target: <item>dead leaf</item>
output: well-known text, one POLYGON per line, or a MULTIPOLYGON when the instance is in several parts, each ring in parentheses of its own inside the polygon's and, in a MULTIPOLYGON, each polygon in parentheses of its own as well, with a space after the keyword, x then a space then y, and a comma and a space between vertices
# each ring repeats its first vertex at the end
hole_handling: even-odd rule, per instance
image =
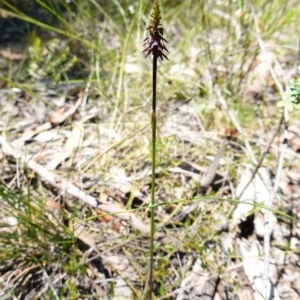
MULTIPOLYGON (((93 207, 97 207, 109 213, 116 213, 117 217, 127 222, 134 228, 138 230, 142 233, 149 233, 149 225, 143 222, 139 217, 125 209, 120 210, 119 205, 112 203, 110 205, 99 203, 99 201, 76 186, 62 177, 58 175, 51 172, 41 165, 32 159, 28 160, 27 156, 19 152, 10 146, 6 139, 0 136, 0 143, 2 150, 5 155, 11 156, 19 159, 21 166, 25 165, 35 173, 41 176, 42 180, 46 181, 50 184, 58 189, 63 192, 73 196, 87 204, 93 207)), ((155 234, 156 237, 159 232, 155 234)))
POLYGON ((24 55, 25 54, 19 53, 12 53, 11 51, 7 50, 1 50, 0 53, 3 57, 14 61, 15 60, 19 60, 23 59, 24 55))
POLYGON ((120 232, 121 228, 121 221, 117 219, 116 220, 112 222, 112 229, 117 232, 120 232))
POLYGON ((53 130, 48 130, 40 133, 34 137, 31 139, 40 143, 48 142, 60 139, 63 136, 59 133, 58 129, 51 129, 53 130))
POLYGON ((53 159, 49 162, 47 163, 46 168, 49 170, 55 170, 57 167, 59 165, 71 156, 77 148, 80 148, 81 144, 82 144, 84 131, 83 125, 81 121, 76 121, 78 122, 73 122, 73 128, 70 136, 66 142, 64 146, 63 151, 62 153, 57 153, 53 159))
POLYGON ((92 235, 84 228, 86 227, 82 225, 77 223, 73 223, 72 221, 69 221, 69 227, 73 232, 75 237, 77 238, 86 245, 92 248, 95 247, 96 244, 94 239, 92 235))
POLYGON ((234 127, 225 127, 224 132, 225 137, 229 140, 234 141, 236 141, 238 137, 239 134, 237 129, 234 127))
POLYGON ((57 211, 62 211, 63 209, 62 205, 58 202, 53 200, 47 199, 46 203, 46 207, 50 209, 59 210, 57 211))
POLYGON ((220 161, 223 155, 225 145, 224 141, 221 147, 211 163, 207 168, 203 175, 202 176, 200 182, 200 187, 203 188, 208 188, 212 183, 215 177, 220 161))
POLYGON ((125 194, 131 191, 132 189, 132 185, 124 169, 120 167, 116 166, 114 166, 110 168, 108 172, 108 176, 110 177, 110 180, 107 181, 107 184, 113 188, 120 191, 125 194))
MULTIPOLYGON (((244 171, 242 175, 236 191, 237 195, 241 195, 240 200, 248 202, 247 204, 242 202, 238 204, 233 214, 233 220, 232 224, 233 226, 240 223, 244 219, 248 216, 248 214, 253 210, 253 206, 251 203, 259 202, 260 203, 266 204, 270 196, 270 192, 268 188, 271 184, 270 172, 265 168, 261 167, 258 171, 251 183, 247 185, 249 181, 252 177, 253 170, 251 165, 248 165, 244 171), (268 183, 266 187, 265 182, 269 182, 268 183), (264 178, 264 182, 263 182, 261 178, 264 178), (247 186, 245 190, 243 189, 247 186), (242 190, 244 192, 241 194, 242 190)), ((263 208, 262 211, 266 211, 263 208)))
POLYGON ((18 138, 11 143, 13 147, 16 147, 21 148, 25 143, 25 142, 29 140, 34 136, 38 134, 51 128, 51 126, 50 122, 46 122, 38 127, 34 130, 25 131, 23 135, 19 138, 18 138))
POLYGON ((65 121, 66 117, 64 114, 64 109, 62 109, 64 108, 60 109, 52 113, 49 118, 49 122, 54 125, 56 125, 60 124, 65 121))
POLYGON ((67 141, 63 149, 67 152, 71 152, 75 149, 80 147, 82 143, 83 139, 84 132, 83 123, 80 121, 75 121, 77 122, 73 122, 72 125, 73 126, 70 138, 67 141))
POLYGON ((95 212, 100 216, 98 218, 100 222, 103 222, 108 223, 112 222, 115 218, 113 215, 109 215, 105 212, 97 208, 95 208, 95 212))
POLYGON ((64 109, 62 108, 52 113, 49 118, 49 123, 50 121, 52 125, 56 125, 60 124, 66 120, 66 119, 74 114, 80 105, 82 101, 84 95, 84 91, 81 91, 78 96, 78 98, 76 102, 68 111, 64 112, 64 109))
MULTIPOLYGON (((245 273, 249 281, 252 285, 254 290, 254 295, 255 299, 266 299, 262 297, 263 293, 263 281, 264 263, 260 256, 263 251, 262 247, 257 240, 249 244, 249 241, 237 239, 237 243, 239 250, 241 256, 242 256, 245 273)), ((272 258, 271 257, 271 262, 269 268, 268 281, 268 293, 271 293, 267 296, 267 300, 271 298, 270 294, 272 293, 274 295, 274 299, 279 299, 278 294, 277 287, 273 285, 272 281, 269 278, 276 278, 278 273, 277 267, 272 258)))
MULTIPOLYGON (((104 255, 102 258, 105 265, 110 265, 113 269, 119 276, 115 277, 114 296, 110 299, 114 300, 133 299, 133 295, 132 290, 128 285, 129 279, 131 283, 137 281, 140 279, 136 271, 129 261, 127 257, 123 255, 117 256, 108 256, 104 255)), ((142 299, 139 296, 138 299, 142 299)))

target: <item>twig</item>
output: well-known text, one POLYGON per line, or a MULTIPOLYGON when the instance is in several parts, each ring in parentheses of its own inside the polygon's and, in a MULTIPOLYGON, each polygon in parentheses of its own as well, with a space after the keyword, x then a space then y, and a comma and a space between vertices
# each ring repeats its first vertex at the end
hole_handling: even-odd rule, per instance
POLYGON ((2 146, 2 150, 5 155, 11 156, 20 161, 21 165, 29 167, 32 171, 36 173, 44 180, 50 183, 51 185, 64 192, 75 197, 93 207, 98 207, 99 209, 108 213, 116 214, 118 218, 127 221, 134 228, 138 230, 142 233, 149 233, 149 226, 145 224, 136 216, 132 213, 121 210, 119 206, 115 204, 110 203, 109 205, 99 203, 95 198, 87 194, 83 191, 70 182, 69 182, 58 175, 49 171, 44 167, 33 160, 29 159, 24 155, 18 152, 10 146, 4 138, 0 136, 0 143, 2 146))
MULTIPOLYGON (((283 164, 285 152, 287 148, 289 117, 287 105, 286 104, 283 114, 282 118, 284 119, 284 133, 283 135, 284 139, 282 144, 281 149, 275 180, 268 201, 267 206, 272 208, 275 197, 279 187, 280 177, 283 168, 283 164)), ((271 210, 266 210, 265 217, 264 245, 264 260, 263 283, 263 296, 267 299, 269 298, 268 287, 268 275, 270 256, 270 227, 269 225, 272 214, 271 210)), ((272 77, 280 93, 282 99, 285 99, 284 90, 282 85, 278 79, 275 72, 268 59, 268 53, 266 49, 265 45, 261 37, 260 28, 259 29, 258 19, 252 2, 251 5, 252 19, 253 17, 258 43, 260 48, 265 57, 265 61, 272 77)))
POLYGON ((269 151, 273 142, 275 138, 279 132, 283 122, 283 114, 282 116, 277 129, 273 135, 271 139, 263 152, 257 164, 256 165, 255 169, 254 169, 250 179, 249 180, 239 195, 237 195, 237 198, 240 199, 243 194, 248 187, 250 185, 259 169, 265 157, 269 151))
POLYGON ((221 158, 222 158, 225 146, 225 143, 224 140, 220 148, 215 157, 202 176, 200 182, 200 188, 202 188, 207 189, 212 183, 216 175, 217 171, 221 158))

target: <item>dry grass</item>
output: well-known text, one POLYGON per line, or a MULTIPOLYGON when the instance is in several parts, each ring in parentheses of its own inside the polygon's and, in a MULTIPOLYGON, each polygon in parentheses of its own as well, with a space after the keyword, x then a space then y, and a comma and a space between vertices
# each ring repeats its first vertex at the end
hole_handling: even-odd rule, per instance
MULTIPOLYGON (((106 4, 99 1, 73 1, 69 5, 62 1, 36 1, 25 7, 18 6, 14 1, 2 1, 0 9, 6 35, 1 37, 0 62, 0 81, 1 137, 26 158, 27 164, 2 146, 0 199, 1 203, 0 270, 0 299, 147 299, 144 290, 148 272, 149 248, 148 234, 142 230, 148 226, 151 182, 150 163, 150 108, 151 90, 150 65, 141 54, 145 26, 151 4, 146 1, 113 1, 106 4), (96 204, 91 205, 48 181, 27 162, 34 161, 89 195, 96 204), (136 218, 136 223, 124 216, 124 210, 136 218), (40 15, 30 15, 38 7, 40 15), (27 36, 20 42, 17 36, 27 36)), ((282 112, 275 105, 281 97, 261 57, 250 7, 237 1, 214 1, 209 4, 190 1, 164 1, 162 7, 171 61, 159 67, 158 105, 157 186, 155 275, 155 294, 160 299, 185 299, 184 290, 194 299, 200 299, 201 292, 227 294, 228 299, 250 299, 258 290, 247 268, 247 258, 254 256, 258 258, 263 254, 251 252, 252 244, 259 250, 261 238, 257 227, 250 231, 262 215, 264 204, 237 198, 239 184, 247 166, 256 164, 276 129, 282 112), (201 189, 199 183, 203 173, 214 159, 223 141, 227 142, 215 179, 208 189, 201 189), (235 207, 246 202, 250 208, 244 221, 235 222, 235 207), (210 281, 217 289, 209 289, 210 281)), ((254 7, 260 22, 261 36, 273 58, 273 66, 282 84, 295 75, 298 31, 296 20, 299 10, 297 1, 255 1, 254 7)), ((291 270, 297 259, 297 240, 291 240, 287 233, 289 228, 297 227, 297 198, 293 209, 289 206, 291 193, 285 194, 283 187, 274 208, 276 223, 271 255, 276 262, 277 289, 284 300, 288 278, 280 274, 286 267, 281 260, 283 253, 289 260, 291 270)), ((280 149, 274 142, 262 165, 275 174, 280 149)), ((286 161, 286 170, 299 163, 295 143, 291 147, 286 161)), ((296 299, 300 289, 295 285, 286 299, 296 299)), ((298 280, 293 272, 292 281, 298 280)))

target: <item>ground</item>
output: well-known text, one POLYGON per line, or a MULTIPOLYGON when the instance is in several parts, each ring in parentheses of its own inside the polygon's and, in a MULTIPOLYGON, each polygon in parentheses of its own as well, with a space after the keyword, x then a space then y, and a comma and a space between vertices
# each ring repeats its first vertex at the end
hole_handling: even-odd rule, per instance
MULTIPOLYGON (((4 1, 0 6, 0 69, 1 148, 0 215, 0 299, 148 299, 151 168, 151 57, 145 59, 142 53, 151 4, 144 1, 49 1, 4 1)), ((300 145, 298 112, 287 92, 298 77, 299 57, 298 41, 300 26, 296 15, 300 12, 296 1, 269 1, 266 5, 259 0, 247 5, 242 2, 222 0, 196 4, 191 1, 162 1, 162 19, 170 60, 159 63, 158 80, 158 120, 155 183, 156 206, 155 210, 154 299, 300 299, 299 239, 300 235, 299 156, 300 145)))

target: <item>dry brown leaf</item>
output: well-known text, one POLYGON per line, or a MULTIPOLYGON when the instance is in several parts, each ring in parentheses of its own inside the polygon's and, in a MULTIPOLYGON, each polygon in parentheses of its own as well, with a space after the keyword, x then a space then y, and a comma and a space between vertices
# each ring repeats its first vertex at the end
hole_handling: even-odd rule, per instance
POLYGON ((66 117, 64 114, 64 109, 62 108, 52 113, 49 118, 49 122, 54 125, 56 125, 60 124, 65 121, 66 117))
POLYGON ((111 227, 114 231, 119 232, 120 232, 121 228, 122 225, 120 220, 113 215, 109 215, 105 212, 97 208, 95 208, 95 211, 98 216, 99 216, 98 218, 100 222, 109 223, 111 224, 111 227))
POLYGON ((116 219, 116 220, 112 222, 112 229, 117 232, 120 232, 121 230, 121 225, 122 225, 120 220, 116 219))
MULTIPOLYGON (((122 230, 126 230, 119 219, 116 216, 108 214, 104 211, 98 208, 95 209, 96 213, 100 216, 98 218, 100 222, 110 223, 113 230, 117 232, 121 232, 122 230)), ((108 190, 100 193, 99 198, 101 202, 101 203, 109 205, 113 203, 108 201, 108 197, 112 197, 115 201, 113 204, 120 207, 120 211, 125 209, 124 205, 121 200, 119 195, 117 195, 114 191, 108 190)))
POLYGON ((66 119, 74 114, 80 105, 82 101, 84 95, 84 91, 81 91, 78 96, 78 98, 76 102, 68 111, 64 112, 64 109, 62 108, 52 113, 49 118, 49 122, 51 122, 51 124, 56 125, 60 124, 66 120, 66 119))
POLYGON ((1 50, 0 52, 0 56, 1 55, 5 58, 12 60, 19 60, 23 59, 24 55, 25 54, 19 53, 12 53, 11 51, 7 50, 1 50))
POLYGON ((237 129, 236 128, 231 126, 232 127, 228 127, 224 128, 224 134, 227 139, 232 141, 236 141, 238 137, 239 134, 237 129))
POLYGON ((52 209, 60 211, 64 210, 63 209, 62 205, 56 201, 48 199, 47 199, 46 203, 46 207, 52 210, 52 209))
POLYGON ((72 221, 69 221, 69 227, 73 232, 75 237, 88 246, 92 248, 96 246, 96 245, 95 241, 93 237, 85 228, 86 227, 82 225, 77 223, 73 223, 72 221))
POLYGON ((95 212, 97 213, 99 221, 102 222, 108 223, 112 222, 115 218, 113 215, 109 215, 105 212, 97 208, 95 208, 95 212))

